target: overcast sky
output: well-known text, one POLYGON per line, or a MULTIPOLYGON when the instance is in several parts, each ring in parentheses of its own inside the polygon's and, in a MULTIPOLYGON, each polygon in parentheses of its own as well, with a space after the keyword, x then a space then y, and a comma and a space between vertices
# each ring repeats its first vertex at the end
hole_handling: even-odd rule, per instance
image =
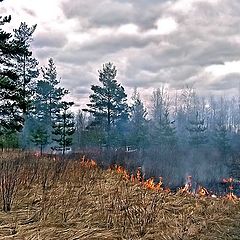
POLYGON ((49 57, 53 57, 64 86, 70 90, 73 99, 77 99, 79 103, 87 102, 91 84, 98 84, 98 74, 97 70, 101 68, 103 63, 111 61, 118 67, 118 79, 130 94, 134 87, 138 87, 139 92, 145 96, 151 93, 153 88, 166 84, 173 89, 179 89, 186 85, 194 86, 202 94, 210 93, 227 95, 238 91, 240 76, 240 0, 234 0, 109 0, 5 0, 1 3, 0 14, 12 14, 11 28, 17 28, 23 20, 29 25, 38 24, 32 45, 34 54, 39 60, 41 64, 46 64, 49 57))

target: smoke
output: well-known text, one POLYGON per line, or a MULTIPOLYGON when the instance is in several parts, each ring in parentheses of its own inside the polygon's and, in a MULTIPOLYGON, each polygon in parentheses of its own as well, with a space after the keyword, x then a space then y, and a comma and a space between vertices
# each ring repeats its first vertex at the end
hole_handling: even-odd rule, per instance
POLYGON ((144 174, 148 177, 153 176, 157 178, 158 176, 162 176, 166 185, 172 187, 178 187, 184 185, 186 180, 187 176, 192 176, 193 182, 196 184, 200 184, 206 186, 210 186, 215 183, 219 183, 224 177, 228 176, 229 172, 229 168, 226 163, 226 159, 222 157, 220 153, 216 150, 207 146, 204 146, 196 148, 176 149, 169 150, 169 148, 161 149, 157 149, 152 147, 145 151, 144 160, 142 167, 144 174))

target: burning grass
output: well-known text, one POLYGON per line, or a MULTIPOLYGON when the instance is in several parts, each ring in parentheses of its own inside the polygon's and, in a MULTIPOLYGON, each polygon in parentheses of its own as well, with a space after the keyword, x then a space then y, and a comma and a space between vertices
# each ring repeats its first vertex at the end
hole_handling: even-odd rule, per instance
MULTIPOLYGON (((3 189, 10 187, 12 192, 10 208, 0 212, 0 239, 107 239, 240 239, 240 204, 238 199, 231 201, 225 197, 219 198, 214 198, 206 194, 193 195, 186 191, 180 191, 173 193, 163 188, 162 179, 157 184, 151 179, 145 180, 138 169, 136 176, 131 176, 121 167, 105 170, 98 168, 95 162, 84 159, 78 160, 67 160, 47 158, 35 158, 30 155, 13 153, 0 156, 1 167, 1 179, 8 179, 1 186, 1 194, 5 195, 3 189), (6 178, 6 176, 17 176, 17 178, 6 178), (7 162, 14 162, 14 164, 7 164, 7 162), (14 168, 16 163, 18 167, 14 168)), ((203 193, 207 189, 203 188, 198 192, 203 193)), ((3 206, 3 198, 1 198, 1 206, 3 206)))

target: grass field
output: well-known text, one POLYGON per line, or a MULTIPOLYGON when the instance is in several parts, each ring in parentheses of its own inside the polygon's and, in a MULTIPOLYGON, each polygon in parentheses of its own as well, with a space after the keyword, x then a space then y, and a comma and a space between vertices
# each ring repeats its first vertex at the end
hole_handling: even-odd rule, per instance
POLYGON ((126 180, 124 174, 118 173, 115 169, 103 170, 96 166, 95 162, 84 160, 65 160, 49 158, 39 158, 20 153, 9 153, 0 155, 1 202, 0 221, 0 239, 105 239, 195 239, 207 239, 211 240, 230 239, 240 239, 240 200, 230 201, 224 198, 201 197, 179 192, 171 193, 160 190, 151 190, 138 181, 133 182, 126 180))

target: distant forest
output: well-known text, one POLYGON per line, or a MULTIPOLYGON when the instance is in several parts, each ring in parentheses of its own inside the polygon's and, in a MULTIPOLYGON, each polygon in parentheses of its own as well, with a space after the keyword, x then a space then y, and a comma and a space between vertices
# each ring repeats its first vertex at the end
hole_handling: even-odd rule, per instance
POLYGON ((71 147, 74 152, 105 152, 104 157, 100 158, 103 165, 112 164, 122 164, 131 169, 138 166, 142 166, 142 171, 155 176, 163 175, 169 184, 176 184, 187 175, 194 175, 199 181, 208 182, 214 181, 222 177, 232 175, 239 178, 238 172, 240 149, 240 96, 228 98, 211 96, 207 98, 199 96, 193 88, 187 86, 173 94, 164 86, 153 91, 151 98, 151 108, 146 108, 136 87, 129 99, 124 88, 117 79, 117 67, 112 63, 105 63, 99 71, 99 81, 97 85, 92 85, 87 107, 75 113, 70 110, 74 103, 65 101, 68 90, 59 86, 60 80, 57 74, 57 69, 52 58, 48 59, 48 65, 40 67, 37 60, 32 55, 31 45, 36 25, 29 26, 24 22, 10 33, 2 28, 11 21, 11 16, 0 16, 0 23, 0 147, 2 151, 8 149, 17 149, 38 151, 42 153, 49 153, 50 149, 56 147, 62 147, 64 156, 66 147, 71 147))

